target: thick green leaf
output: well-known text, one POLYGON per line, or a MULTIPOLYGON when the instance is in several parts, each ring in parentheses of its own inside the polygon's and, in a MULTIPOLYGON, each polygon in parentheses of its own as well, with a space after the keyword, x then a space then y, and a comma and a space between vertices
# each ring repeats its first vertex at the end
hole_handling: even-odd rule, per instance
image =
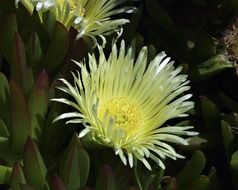
POLYGON ((45 12, 42 14, 43 26, 45 30, 46 32, 47 30, 48 35, 53 36, 51 35, 55 35, 54 31, 55 32, 54 28, 55 30, 55 26, 57 22, 55 14, 53 14, 49 11, 48 11, 46 12, 45 12))
POLYGON ((20 184, 26 184, 26 181, 22 168, 19 163, 15 163, 11 176, 11 184, 10 184, 12 189, 15 190, 21 190, 20 184))
POLYGON ((234 152, 236 153, 233 153, 231 160, 231 165, 232 169, 237 170, 238 172, 238 151, 234 152))
POLYGON ((220 130, 215 130, 217 131, 212 131, 207 133, 203 133, 198 136, 206 141, 207 142, 202 143, 200 147, 203 148, 211 148, 218 147, 223 145, 223 140, 221 135, 220 130))
POLYGON ((9 183, 10 177, 10 176, 12 169, 9 167, 0 165, 0 184, 4 184, 9 183))
POLYGON ((47 68, 47 70, 52 70, 59 66, 63 61, 64 60, 69 48, 69 37, 67 29, 61 24, 60 23, 56 23, 55 28, 53 34, 55 35, 52 35, 50 40, 50 44, 48 48, 42 61, 41 60, 42 66, 43 68, 47 68))
POLYGON ((16 14, 11 14, 7 16, 2 28, 2 30, 0 30, 0 47, 3 54, 7 61, 10 63, 11 67, 11 75, 12 79, 14 79, 19 86, 23 87, 25 93, 27 93, 31 87, 33 79, 31 69, 27 68, 26 64, 25 55, 24 45, 19 34, 17 32, 16 14))
POLYGON ((44 122, 46 113, 47 113, 49 97, 49 81, 47 73, 43 70, 38 76, 36 81, 30 94, 30 96, 28 102, 28 107, 30 115, 31 120, 32 132, 32 138, 37 139, 38 139, 40 134, 41 134, 42 127, 44 122))
POLYGON ((197 81, 204 80, 213 76, 227 69, 232 68, 233 68, 233 65, 229 62, 225 56, 225 55, 220 54, 211 58, 207 61, 198 65, 192 69, 191 68, 190 74, 191 78, 193 81, 197 81))
POLYGON ((17 30, 16 15, 12 13, 8 15, 7 15, 3 22, 1 26, 0 33, 0 45, 1 51, 8 62, 11 63, 13 58, 12 55, 13 48, 14 44, 14 39, 15 33, 17 30))
POLYGON ((12 153, 10 152, 9 151, 9 138, 5 137, 0 137, 0 158, 5 161, 5 162, 10 164, 12 163, 12 159, 10 154, 12 153))
MULTIPOLYGON (((68 142, 68 139, 72 138, 72 134, 73 135, 75 131, 75 127, 71 126, 71 127, 65 125, 65 123, 61 121, 55 123, 51 123, 58 115, 64 111, 64 105, 56 103, 52 103, 50 107, 49 113, 47 114, 47 118, 44 126, 42 132, 42 137, 44 137, 44 141, 41 141, 40 148, 41 152, 44 157, 45 160, 49 161, 52 153, 56 153, 63 150, 61 149, 65 147, 65 142, 68 142)), ((53 161, 52 159, 52 163, 55 163, 54 159, 53 161)))
POLYGON ((11 98, 11 108, 12 126, 10 132, 11 148, 13 152, 18 153, 22 153, 24 146, 28 136, 29 135, 31 134, 30 121, 29 113, 28 110, 25 98, 22 91, 16 83, 12 80, 11 82, 10 80, 11 98))
POLYGON ((85 186, 88 177, 89 171, 89 157, 86 151, 82 148, 79 140, 76 134, 73 137, 71 142, 62 160, 60 170, 60 177, 61 177, 66 188, 67 189, 76 190, 85 186))
POLYGON ((191 184, 187 189, 188 190, 192 190, 190 189, 197 190, 207 190, 209 189, 210 181, 208 177, 203 175, 193 181, 191 184))
POLYGON ((203 119, 206 126, 207 130, 215 130, 220 128, 220 113, 215 104, 208 99, 204 97, 201 98, 201 103, 202 113, 203 119))
POLYGON ((187 141, 189 144, 188 148, 189 147, 192 147, 194 150, 194 147, 198 147, 202 144, 207 143, 207 140, 199 136, 193 136, 195 137, 188 138, 187 141))
POLYGON ((232 175, 234 180, 234 185, 235 183, 236 188, 238 188, 238 181, 237 183, 238 175, 238 151, 237 151, 235 152, 234 152, 231 158, 230 164, 231 166, 232 175))
POLYGON ((24 166, 23 168, 27 183, 33 187, 38 190, 48 190, 49 188, 46 179, 47 175, 47 171, 44 163, 41 156, 39 151, 37 147, 31 138, 28 138, 27 142, 26 143, 23 156, 23 160, 24 166))
POLYGON ((15 80, 17 84, 21 86, 24 91, 24 94, 28 94, 33 84, 33 74, 32 69, 27 66, 26 61, 25 48, 22 40, 19 34, 16 31, 14 38, 14 42, 12 58, 11 67, 11 78, 15 80))
POLYGON ((26 53, 28 65, 34 66, 33 67, 38 65, 42 57, 42 53, 40 41, 38 37, 37 33, 33 32, 27 42, 26 47, 26 53))
POLYGON ((9 136, 9 132, 6 125, 5 124, 1 118, 0 120, 0 137, 8 137, 9 136))
POLYGON ((237 142, 235 138, 235 135, 232 130, 229 124, 230 123, 228 123, 224 121, 222 121, 222 133, 224 146, 228 160, 230 160, 230 159, 232 155, 237 149, 238 145, 237 147, 237 142))
POLYGON ((199 177, 204 168, 206 163, 206 159, 204 154, 200 151, 198 150, 194 152, 192 157, 190 161, 187 164, 184 169, 180 172, 176 178, 177 180, 177 189, 180 190, 184 190, 188 188, 191 183, 199 177))
POLYGON ((29 12, 31 14, 32 14, 34 7, 32 3, 30 1, 26 0, 21 0, 21 2, 24 6, 29 12))
POLYGON ((5 109, 0 109, 0 117, 4 122, 7 126, 10 126, 10 107, 9 103, 10 95, 10 89, 8 81, 4 74, 0 72, 0 107, 5 109))

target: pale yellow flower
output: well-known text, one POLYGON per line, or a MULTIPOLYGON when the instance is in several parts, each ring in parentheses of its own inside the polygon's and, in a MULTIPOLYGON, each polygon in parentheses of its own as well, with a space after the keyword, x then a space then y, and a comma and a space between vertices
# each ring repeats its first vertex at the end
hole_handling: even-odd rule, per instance
POLYGON ((60 79, 65 85, 65 87, 59 87, 60 90, 72 96, 74 101, 64 98, 52 99, 71 106, 76 110, 73 112, 65 113, 56 118, 56 120, 65 119, 70 119, 65 123, 82 123, 85 128, 80 132, 79 137, 81 138, 86 135, 94 142, 114 149, 116 155, 119 155, 124 164, 133 167, 135 159, 142 161, 147 168, 151 169, 148 158, 154 160, 161 168, 165 168, 162 160, 168 157, 173 159, 182 158, 170 144, 173 143, 188 145, 188 141, 182 137, 196 135, 199 133, 187 130, 194 128, 191 126, 165 126, 165 122, 172 118, 183 117, 187 116, 186 112, 194 107, 194 103, 188 100, 193 95, 184 93, 190 89, 188 85, 187 75, 181 73, 181 67, 175 69, 172 62, 163 52, 159 54, 147 65, 147 47, 142 48, 137 58, 134 57, 132 48, 126 49, 123 41, 119 51, 115 44, 109 57, 110 58, 106 58, 101 47, 99 47, 99 59, 97 60, 94 54, 89 55, 89 70, 87 69, 86 64, 78 63, 80 71, 73 74, 74 80, 74 84, 72 85, 64 79, 60 79))
POLYGON ((15 0, 16 7, 20 1, 32 14, 34 8, 41 14, 46 11, 50 11, 55 17, 58 21, 62 23, 68 28, 73 27, 78 30, 78 39, 84 36, 88 36, 96 41, 95 37, 100 36, 105 43, 105 36, 114 32, 120 33, 121 26, 129 22, 129 20, 121 18, 122 19, 111 19, 111 16, 121 13, 129 13, 135 10, 131 7, 127 7, 117 8, 126 0, 15 0))

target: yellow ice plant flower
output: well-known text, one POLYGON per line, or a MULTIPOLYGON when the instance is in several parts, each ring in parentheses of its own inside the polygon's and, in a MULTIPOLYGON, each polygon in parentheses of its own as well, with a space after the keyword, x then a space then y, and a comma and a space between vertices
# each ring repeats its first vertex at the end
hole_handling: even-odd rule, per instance
POLYGON ((186 112, 195 106, 193 102, 188 100, 192 95, 184 93, 189 90, 187 75, 181 73, 181 67, 175 69, 173 62, 168 58, 164 52, 159 54, 147 65, 147 47, 142 48, 136 60, 131 47, 127 52, 123 41, 119 51, 115 44, 109 57, 110 58, 106 58, 101 47, 99 47, 99 59, 97 60, 94 54, 89 55, 89 71, 85 63, 77 63, 81 69, 74 74, 73 73, 74 81, 73 85, 64 79, 59 79, 64 83, 65 87, 57 87, 62 91, 72 96, 75 101, 63 98, 53 99, 55 101, 63 103, 72 106, 76 111, 62 114, 54 120, 69 119, 66 123, 81 123, 85 126, 78 136, 81 138, 86 135, 94 142, 114 149, 115 154, 119 156, 125 165, 129 164, 132 168, 136 159, 142 161, 147 168, 151 169, 148 158, 154 160, 161 168, 165 168, 162 160, 168 157, 175 159, 184 157, 177 153, 170 143, 175 143, 184 145, 188 145, 188 141, 182 137, 196 135, 199 133, 187 130, 194 128, 191 126, 163 126, 168 119, 187 116, 186 112))
POLYGON ((111 19, 111 16, 121 13, 129 13, 133 11, 133 8, 129 7, 120 8, 116 8, 126 0, 15 0, 16 7, 20 1, 32 14, 34 7, 40 13, 48 10, 55 16, 58 21, 62 23, 68 28, 73 27, 78 30, 78 38, 81 38, 83 36, 88 36, 95 40, 96 35, 100 37, 105 41, 104 35, 107 35, 113 32, 119 32, 122 25, 129 22, 127 19, 111 19))

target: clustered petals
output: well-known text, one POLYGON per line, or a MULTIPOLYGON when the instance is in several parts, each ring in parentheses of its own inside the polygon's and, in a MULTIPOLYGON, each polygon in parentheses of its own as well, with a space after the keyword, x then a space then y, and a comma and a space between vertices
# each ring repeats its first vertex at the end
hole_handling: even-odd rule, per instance
POLYGON ((197 135, 198 133, 190 130, 193 126, 166 126, 165 124, 168 120, 179 117, 185 117, 189 114, 185 113, 194 107, 194 103, 188 99, 193 95, 185 93, 190 89, 187 75, 181 73, 181 67, 177 68, 174 67, 174 62, 169 59, 164 52, 160 53, 148 64, 148 53, 146 47, 142 48, 136 59, 133 48, 126 49, 124 40, 122 42, 119 50, 115 44, 110 55, 107 59, 102 49, 99 45, 99 59, 96 59, 95 54, 89 54, 88 64, 75 62, 79 67, 79 71, 73 73, 74 81, 73 85, 64 79, 59 79, 64 83, 64 87, 57 88, 73 97, 74 101, 64 98, 57 98, 52 100, 66 104, 74 108, 75 112, 63 113, 54 120, 67 119, 67 123, 81 123, 85 126, 79 135, 80 139, 86 135, 94 142, 114 149, 115 154, 118 155, 124 164, 133 167, 135 160, 140 160, 148 169, 152 169, 149 160, 155 161, 161 168, 165 168, 163 161, 167 156, 173 159, 182 158, 184 157, 177 153, 172 145, 177 144, 188 145, 187 140, 183 137, 197 135), (85 66, 89 64, 89 69, 85 66))

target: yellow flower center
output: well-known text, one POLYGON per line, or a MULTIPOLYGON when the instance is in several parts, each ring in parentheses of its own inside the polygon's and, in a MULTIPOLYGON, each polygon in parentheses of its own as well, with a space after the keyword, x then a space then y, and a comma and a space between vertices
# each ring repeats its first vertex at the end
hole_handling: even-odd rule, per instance
POLYGON ((70 0, 70 2, 71 12, 75 12, 76 10, 76 14, 83 17, 85 13, 85 11, 84 7, 80 4, 80 0, 70 0))
MULTIPOLYGON (((83 17, 85 14, 85 10, 83 6, 81 5, 80 0, 69 0, 70 6, 70 12, 71 14, 75 14, 75 15, 83 17)), ((64 6, 65 0, 57 0, 58 5, 62 7, 64 6)))
POLYGON ((142 122, 142 114, 138 106, 132 102, 130 102, 127 98, 123 97, 114 97, 101 106, 100 105, 99 112, 100 118, 103 118, 104 114, 108 111, 108 115, 112 117, 114 119, 116 127, 123 129, 126 131, 128 135, 130 135, 134 133, 141 126, 142 122))

